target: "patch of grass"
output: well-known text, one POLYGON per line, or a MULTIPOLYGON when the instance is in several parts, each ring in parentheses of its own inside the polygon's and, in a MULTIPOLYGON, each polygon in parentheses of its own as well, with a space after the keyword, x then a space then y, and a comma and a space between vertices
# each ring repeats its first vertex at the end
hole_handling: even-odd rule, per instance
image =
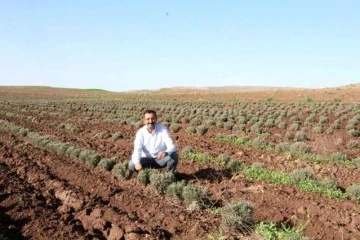
POLYGON ((263 167, 247 167, 244 169, 244 173, 249 177, 253 179, 256 179, 270 182, 275 183, 284 184, 288 184, 291 182, 289 176, 285 173, 272 171, 263 167))
POLYGON ((352 161, 348 159, 346 155, 346 154, 340 152, 337 152, 330 154, 329 158, 329 162, 334 163, 348 163, 352 161))
POLYGON ((288 227, 281 223, 280 224, 271 222, 260 222, 255 225, 255 232, 265 239, 268 240, 291 240, 311 240, 312 238, 307 237, 303 235, 303 228, 295 229, 297 228, 292 228, 288 227))
POLYGON ((188 152, 186 153, 182 153, 183 157, 190 159, 193 159, 201 163, 206 163, 215 162, 216 159, 209 154, 204 153, 188 152))
POLYGON ((285 173, 281 172, 275 171, 270 170, 263 167, 245 167, 243 171, 244 171, 245 175, 252 179, 256 179, 274 183, 283 184, 291 184, 295 186, 304 191, 312 191, 331 198, 336 198, 343 199, 347 198, 347 195, 337 188, 334 182, 329 183, 328 180, 316 180, 310 172, 305 169, 301 169, 295 170, 291 173, 289 175, 285 173))
POLYGON ((238 146, 247 147, 251 147, 252 145, 252 143, 250 139, 248 138, 237 138, 221 136, 215 136, 214 139, 221 142, 225 142, 232 143, 238 146))

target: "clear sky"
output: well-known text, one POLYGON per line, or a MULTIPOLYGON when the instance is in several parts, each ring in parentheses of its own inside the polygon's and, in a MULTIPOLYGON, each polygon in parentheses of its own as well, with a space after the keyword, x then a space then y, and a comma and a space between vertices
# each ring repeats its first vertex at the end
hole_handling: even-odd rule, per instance
POLYGON ((145 0, 82 1, 72 0, 0 0, 0 85, 38 85, 73 88, 98 88, 114 91, 122 91, 142 89, 157 89, 166 87, 185 86, 199 87, 212 86, 273 86, 317 88, 322 87, 333 87, 360 82, 360 1, 356 0, 323 1, 313 0, 292 1, 260 0, 256 1, 228 0, 145 0))

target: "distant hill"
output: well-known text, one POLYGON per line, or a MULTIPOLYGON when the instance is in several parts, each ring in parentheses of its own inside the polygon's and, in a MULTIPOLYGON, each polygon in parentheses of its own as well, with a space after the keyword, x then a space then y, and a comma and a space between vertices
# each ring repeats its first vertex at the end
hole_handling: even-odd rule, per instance
POLYGON ((0 99, 19 98, 44 98, 48 99, 79 98, 91 98, 104 99, 125 98, 130 99, 135 97, 138 98, 144 97, 158 99, 165 98, 197 100, 200 99, 204 100, 221 99, 242 99, 253 100, 270 99, 287 101, 296 100, 337 100, 355 102, 360 102, 360 83, 331 88, 316 88, 318 89, 304 88, 276 87, 252 86, 242 86, 202 87, 181 87, 163 88, 155 90, 141 90, 121 92, 113 92, 100 89, 85 89, 59 88, 39 86, 0 86, 0 99))

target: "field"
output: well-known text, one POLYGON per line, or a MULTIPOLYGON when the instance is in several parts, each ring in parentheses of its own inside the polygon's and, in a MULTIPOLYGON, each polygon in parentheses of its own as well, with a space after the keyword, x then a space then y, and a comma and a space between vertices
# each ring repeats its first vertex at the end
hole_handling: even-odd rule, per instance
POLYGON ((360 84, 331 89, 220 88, 194 89, 179 88, 120 93, 97 90, 62 89, 41 87, 0 87, 0 239, 288 239, 360 239, 360 84), (142 124, 142 112, 149 108, 157 111, 160 123, 168 126, 180 156, 176 183, 166 183, 166 174, 162 171, 148 182, 141 180, 142 173, 130 173, 124 166, 131 156, 135 132, 142 124), (242 220, 233 222, 225 210, 237 203, 245 203, 249 214, 242 220))

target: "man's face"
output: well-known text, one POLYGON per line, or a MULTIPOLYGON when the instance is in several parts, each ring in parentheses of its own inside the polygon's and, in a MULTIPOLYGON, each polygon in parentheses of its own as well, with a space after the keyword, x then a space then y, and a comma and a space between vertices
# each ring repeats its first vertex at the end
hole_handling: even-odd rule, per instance
POLYGON ((154 131, 155 125, 155 124, 157 120, 154 114, 150 113, 145 113, 144 120, 144 124, 147 125, 147 128, 152 131, 153 129, 154 131))

